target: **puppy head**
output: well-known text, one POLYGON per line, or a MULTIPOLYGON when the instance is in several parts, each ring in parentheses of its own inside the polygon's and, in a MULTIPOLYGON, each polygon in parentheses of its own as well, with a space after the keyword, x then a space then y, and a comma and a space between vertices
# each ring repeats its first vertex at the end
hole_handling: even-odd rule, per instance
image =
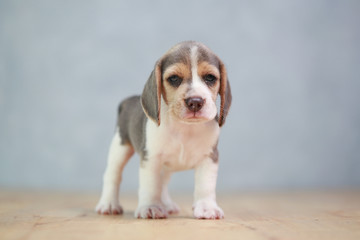
POLYGON ((225 67, 221 60, 208 48, 202 44, 197 42, 189 41, 180 43, 172 48, 161 58, 157 62, 154 69, 145 85, 141 100, 144 111, 148 117, 160 125, 161 96, 163 97, 168 113, 174 118, 182 122, 189 123, 198 123, 213 120, 217 115, 216 98, 219 93, 221 102, 218 119, 219 126, 222 126, 225 122, 226 117, 231 104, 231 91, 227 76, 225 67))

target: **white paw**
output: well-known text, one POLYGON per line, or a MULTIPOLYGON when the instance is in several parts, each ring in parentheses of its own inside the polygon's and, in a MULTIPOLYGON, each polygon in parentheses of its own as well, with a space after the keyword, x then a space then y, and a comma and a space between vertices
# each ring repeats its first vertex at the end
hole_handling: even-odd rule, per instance
POLYGON ((97 205, 95 209, 96 212, 100 214, 109 215, 113 214, 114 215, 122 214, 123 213, 123 209, 122 208, 117 201, 110 201, 100 200, 100 201, 97 205))
POLYGON ((194 217, 198 219, 220 219, 224 218, 224 213, 222 209, 217 205, 215 201, 211 200, 199 200, 194 204, 193 211, 194 217))
POLYGON ((169 202, 171 203, 164 204, 166 210, 168 214, 175 214, 179 213, 180 209, 178 205, 174 202, 169 202))
POLYGON ((148 205, 144 206, 138 207, 136 211, 135 212, 135 216, 136 218, 151 219, 160 219, 167 218, 167 210, 163 207, 160 205, 148 205))

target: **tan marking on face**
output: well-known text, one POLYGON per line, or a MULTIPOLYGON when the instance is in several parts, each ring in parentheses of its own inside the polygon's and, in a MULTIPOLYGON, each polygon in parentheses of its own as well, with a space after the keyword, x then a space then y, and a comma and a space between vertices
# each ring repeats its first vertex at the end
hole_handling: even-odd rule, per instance
POLYGON ((173 75, 177 75, 182 78, 185 79, 190 79, 191 77, 191 72, 189 68, 189 67, 182 63, 178 63, 170 66, 165 70, 163 75, 164 77, 164 81, 166 81, 168 77, 172 76, 173 75))
POLYGON ((208 86, 210 90, 212 93, 212 98, 215 102, 219 92, 220 82, 220 72, 218 68, 211 64, 205 61, 198 63, 197 70, 198 76, 202 79, 205 75, 210 74, 214 75, 217 79, 214 85, 210 86, 208 86))
POLYGON ((190 65, 186 65, 182 63, 177 63, 168 67, 164 72, 163 77, 164 75, 163 82, 163 93, 165 102, 168 106, 171 115, 176 118, 181 120, 181 113, 184 108, 184 101, 186 93, 189 87, 189 83, 191 79, 191 72, 190 65), (172 86, 167 80, 171 75, 177 75, 183 79, 181 84, 177 87, 172 86))
POLYGON ((163 89, 162 89, 165 102, 167 105, 171 105, 171 102, 173 102, 175 97, 179 91, 183 91, 185 90, 180 90, 186 81, 190 81, 188 80, 191 79, 191 72, 189 68, 189 67, 182 63, 177 63, 170 66, 166 69, 165 70, 163 76, 163 89), (176 88, 172 86, 171 85, 167 80, 171 75, 176 75, 182 78, 184 80, 183 81, 180 86, 176 88))
POLYGON ((166 103, 168 106, 170 114, 176 118, 181 120, 181 113, 185 107, 184 102, 185 97, 189 87, 188 81, 184 80, 182 84, 179 87, 175 88, 172 86, 166 81, 165 80, 163 85, 164 91, 164 99, 166 103))

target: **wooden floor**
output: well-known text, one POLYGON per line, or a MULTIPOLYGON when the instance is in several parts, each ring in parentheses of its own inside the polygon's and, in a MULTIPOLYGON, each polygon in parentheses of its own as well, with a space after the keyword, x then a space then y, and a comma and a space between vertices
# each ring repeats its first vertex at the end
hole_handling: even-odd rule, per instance
POLYGON ((92 211, 99 196, 87 194, 19 192, 0 191, 0 240, 15 239, 53 240, 76 239, 82 240, 103 239, 167 239, 171 240, 182 239, 192 240, 203 239, 241 239, 245 240, 257 239, 278 240, 285 239, 294 240, 299 239, 310 240, 314 239, 325 240, 360 240, 360 191, 312 192, 253 193, 231 194, 226 195, 218 194, 218 201, 225 213, 225 220, 197 220, 192 218, 191 207, 191 194, 175 195, 174 198, 182 208, 181 214, 162 220, 139 220, 133 218, 133 213, 136 206, 137 200, 135 195, 127 195, 120 197, 126 213, 121 216, 100 216, 92 211))

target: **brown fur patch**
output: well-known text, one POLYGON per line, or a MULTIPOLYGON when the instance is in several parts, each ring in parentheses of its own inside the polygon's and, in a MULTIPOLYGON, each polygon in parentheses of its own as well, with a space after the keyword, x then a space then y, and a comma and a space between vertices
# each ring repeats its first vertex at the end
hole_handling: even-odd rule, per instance
POLYGON ((177 63, 170 66, 164 71, 163 76, 163 81, 167 81, 165 80, 172 75, 177 75, 183 79, 190 79, 191 77, 191 70, 189 66, 182 63, 177 63))
POLYGON ((198 64, 198 74, 199 76, 203 76, 207 74, 211 74, 220 79, 220 74, 219 69, 215 66, 209 63, 209 62, 204 61, 199 63, 198 64))
POLYGON ((227 115, 232 101, 232 97, 230 85, 227 78, 226 68, 222 62, 220 62, 220 73, 221 77, 219 94, 220 94, 221 101, 220 108, 219 124, 220 128, 225 122, 226 117, 227 115))
POLYGON ((187 90, 188 92, 189 80, 184 80, 184 81, 179 87, 175 88, 172 86, 166 81, 165 80, 163 84, 164 94, 164 101, 166 97, 166 103, 169 107, 169 110, 174 117, 176 117, 180 118, 179 114, 184 107, 184 101, 187 90))
POLYGON ((199 63, 197 68, 198 70, 198 74, 202 79, 205 75, 210 74, 214 75, 217 79, 216 83, 212 86, 208 86, 210 89, 211 90, 213 99, 216 100, 217 95, 219 91, 220 79, 220 73, 218 68, 208 62, 204 61, 199 63))
POLYGON ((162 90, 165 103, 169 105, 169 101, 173 101, 173 97, 169 96, 174 96, 178 90, 184 83, 190 79, 191 79, 191 71, 189 67, 183 63, 177 63, 170 66, 166 69, 165 70, 163 74, 163 86, 162 90), (173 75, 177 75, 183 79, 183 81, 181 85, 177 88, 172 87, 172 86, 168 83, 167 78, 173 75), (171 99, 168 98, 170 97, 171 99))

